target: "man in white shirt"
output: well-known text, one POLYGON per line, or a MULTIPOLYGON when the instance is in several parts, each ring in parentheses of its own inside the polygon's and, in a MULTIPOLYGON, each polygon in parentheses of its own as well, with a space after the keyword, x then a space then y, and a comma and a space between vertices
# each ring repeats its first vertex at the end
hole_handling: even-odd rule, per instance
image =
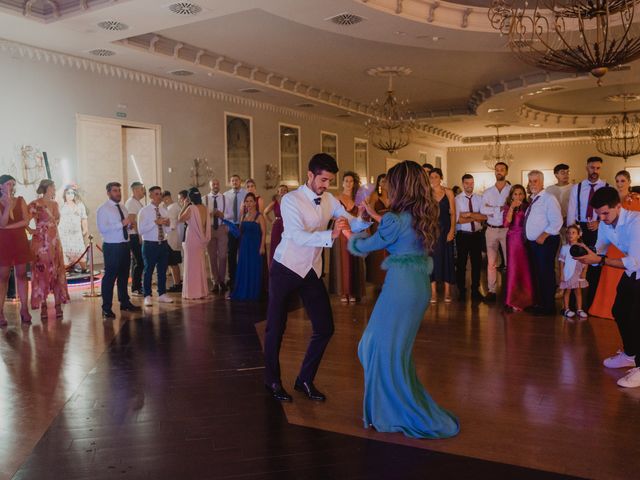
POLYGON ((168 264, 170 247, 167 242, 167 234, 171 229, 169 213, 162 202, 162 189, 158 186, 154 186, 149 189, 150 203, 141 209, 138 215, 138 231, 142 238, 142 254, 144 262, 143 282, 144 306, 152 306, 152 278, 154 270, 157 266, 157 279, 158 301, 162 303, 173 303, 172 299, 166 294, 166 275, 168 264))
POLYGON ((221 293, 225 292, 225 280, 227 264, 228 248, 228 227, 221 221, 225 218, 226 202, 226 198, 220 191, 220 181, 215 178, 209 181, 210 189, 210 193, 205 196, 205 204, 211 217, 211 238, 208 244, 208 252, 212 282, 213 282, 213 291, 221 293))
POLYGON ((456 270, 456 277, 460 300, 464 301, 466 297, 466 266, 469 258, 471 262, 471 300, 483 300, 484 298, 479 289, 482 258, 482 223, 487 217, 481 213, 482 201, 482 196, 474 194, 474 179, 472 175, 466 173, 462 178, 463 192, 455 197, 456 215, 456 245, 457 249, 456 270))
POLYGON ((561 207, 562 216, 565 221, 565 226, 567 225, 566 222, 569 199, 573 185, 569 183, 570 175, 570 167, 567 165, 562 163, 555 166, 553 171, 557 181, 557 183, 546 188, 546 191, 556 197, 561 207))
POLYGON ((531 193, 531 201, 525 213, 524 228, 532 263, 534 278, 537 285, 538 298, 537 304, 533 310, 536 315, 553 315, 555 311, 555 291, 556 283, 555 270, 556 256, 560 243, 559 232, 563 222, 560 205, 555 197, 544 190, 544 174, 538 170, 532 170, 528 176, 528 188, 531 193))
POLYGON ((620 197, 616 189, 608 186, 596 191, 590 202, 597 214, 600 222, 596 247, 597 254, 590 250, 586 256, 575 258, 586 265, 607 266, 625 271, 618 284, 612 312, 619 329, 623 344, 623 350, 604 360, 604 365, 609 368, 631 368, 626 375, 616 382, 620 386, 629 388, 640 387, 640 324, 639 320, 640 304, 640 213, 626 210, 621 207, 620 197), (623 258, 607 258, 606 253, 610 245, 615 245, 623 254, 623 258))
MULTIPOLYGON (((241 187, 242 183, 240 176, 235 174, 230 177, 230 181, 232 188, 224 193, 225 201, 224 218, 238 226, 239 226, 242 218, 243 210, 243 204, 247 191, 241 187)), ((228 264, 229 276, 229 285, 232 287, 235 283, 235 276, 237 265, 237 259, 239 243, 239 238, 236 238, 231 232, 227 232, 227 239, 228 264)))
POLYGON ((131 223, 127 209, 120 205, 121 199, 121 184, 117 182, 111 182, 106 185, 108 200, 98 207, 96 214, 97 227, 103 238, 103 249, 105 273, 101 283, 102 309, 102 314, 105 319, 115 318, 112 308, 113 290, 117 280, 118 298, 120 305, 120 311, 136 311, 141 309, 132 304, 127 291, 130 262, 129 236, 128 229, 131 223))
POLYGON ((309 399, 323 402, 326 398, 313 384, 321 359, 334 330, 332 312, 326 287, 321 278, 322 268, 322 248, 330 248, 337 237, 345 230, 361 231, 371 224, 349 215, 335 197, 326 191, 338 171, 336 160, 328 154, 321 153, 313 156, 309 162, 307 182, 295 191, 289 193, 282 198, 281 209, 284 227, 281 242, 276 249, 270 270, 268 310, 264 349, 265 361, 265 384, 267 389, 276 400, 289 402, 293 399, 282 386, 279 359, 279 353, 283 334, 286 327, 288 301, 292 294, 299 293, 312 324, 313 332, 302 366, 294 385, 295 390, 303 392, 309 399), (325 229, 332 218, 337 218, 333 230, 325 229))
POLYGON ((137 217, 139 212, 143 207, 142 200, 145 195, 145 187, 141 182, 135 181, 130 185, 131 195, 129 199, 125 202, 125 207, 129 213, 130 224, 128 228, 129 236, 129 244, 131 252, 131 277, 132 281, 131 288, 133 296, 142 296, 142 277, 144 265, 141 247, 142 247, 137 226, 137 217))
MULTIPOLYGON (((586 171, 588 176, 585 180, 573 186, 571 191, 567 213, 567 226, 577 224, 581 227, 583 243, 593 250, 596 244, 599 222, 594 209, 591 205, 590 201, 596 191, 608 184, 600 178, 600 172, 603 162, 602 158, 593 156, 587 159, 586 171)), ((592 302, 596 292, 599 281, 600 269, 588 268, 586 278, 589 284, 588 293, 583 304, 583 309, 587 311, 592 302)))
POLYGON ((178 220, 181 209, 181 207, 178 203, 173 201, 171 192, 164 190, 162 200, 169 215, 170 223, 171 228, 167 234, 167 240, 169 248, 169 252, 168 265, 172 275, 173 283, 172 287, 167 289, 168 292, 180 292, 182 288, 180 265, 182 263, 181 244, 182 241, 179 235, 179 226, 180 222, 178 220))
POLYGON ((512 187, 505 181, 508 173, 508 165, 503 162, 499 162, 494 166, 496 183, 485 191, 482 196, 482 206, 480 212, 487 216, 487 228, 485 235, 488 265, 487 266, 487 275, 488 293, 484 299, 489 302, 495 302, 496 298, 497 270, 497 261, 501 247, 505 265, 507 261, 506 254, 506 236, 507 230, 504 226, 504 213, 506 200, 512 187))

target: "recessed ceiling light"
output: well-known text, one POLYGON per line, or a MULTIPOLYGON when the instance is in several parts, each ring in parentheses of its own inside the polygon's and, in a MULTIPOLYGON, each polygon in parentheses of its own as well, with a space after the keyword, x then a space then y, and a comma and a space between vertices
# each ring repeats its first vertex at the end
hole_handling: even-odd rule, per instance
POLYGON ((190 76, 194 74, 194 72, 186 70, 173 70, 175 71, 170 71, 169 73, 176 76, 190 76))
POLYGON ((400 36, 405 36, 407 35, 406 32, 402 31, 395 31, 394 34, 400 36))
POLYGON ((530 123, 529 126, 534 127, 539 127, 542 125, 538 123, 530 123))
POLYGON ((325 20, 341 26, 351 26, 360 23, 366 19, 358 15, 347 12, 346 12, 327 18, 325 20))
POLYGON ((262 92, 262 90, 256 88, 250 87, 246 88, 244 88, 239 90, 240 92, 253 94, 262 92))
POLYGON ((97 26, 105 30, 112 31, 120 31, 125 30, 129 28, 128 25, 125 24, 121 22, 114 20, 107 20, 98 23, 97 26))
POLYGON ((310 103, 302 103, 295 105, 300 108, 311 108, 315 106, 314 104, 310 103))
POLYGON ((565 88, 567 87, 555 85, 557 86, 553 86, 543 87, 539 90, 542 92, 559 91, 567 89, 565 88))
POLYGON ((202 11, 202 7, 193 3, 189 2, 179 2, 172 4, 168 7, 170 11, 178 15, 186 16, 197 15, 202 11))
POLYGON ((95 49, 87 52, 95 56, 105 57, 112 56, 116 54, 114 51, 105 49, 95 49))
POLYGON ((500 113, 506 111, 502 108, 489 108, 487 111, 487 113, 500 113))

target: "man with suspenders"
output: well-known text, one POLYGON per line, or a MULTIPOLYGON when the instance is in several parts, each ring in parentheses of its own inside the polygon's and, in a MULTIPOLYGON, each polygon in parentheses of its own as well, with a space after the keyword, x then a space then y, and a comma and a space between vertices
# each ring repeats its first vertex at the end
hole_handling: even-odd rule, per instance
POLYGON ((213 287, 212 291, 222 293, 225 289, 225 278, 227 265, 228 227, 223 222, 226 200, 220 189, 220 181, 215 178, 209 181, 210 187, 210 193, 205 196, 205 204, 211 217, 211 239, 208 245, 208 253, 213 287))

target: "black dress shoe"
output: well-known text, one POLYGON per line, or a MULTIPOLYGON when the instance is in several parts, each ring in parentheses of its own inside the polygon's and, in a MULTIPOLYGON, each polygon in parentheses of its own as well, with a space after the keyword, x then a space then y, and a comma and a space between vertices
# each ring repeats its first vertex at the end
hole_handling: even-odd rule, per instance
POLYGON ((270 385, 265 385, 266 390, 270 393, 273 398, 281 402, 292 402, 292 397, 284 389, 280 383, 274 383, 270 385))
POLYGON ((115 313, 111 310, 102 310, 102 317, 105 319, 109 319, 114 318, 116 317, 115 313))
POLYGON ((485 297, 478 291, 473 291, 471 294, 471 299, 475 301, 484 301, 485 299, 485 297))
POLYGON ((120 306, 120 310, 123 311, 135 312, 136 311, 141 311, 141 307, 135 305, 131 303, 127 303, 129 304, 122 305, 120 306))
POLYGON ((495 293, 491 292, 490 292, 484 297, 484 301, 489 303, 493 303, 496 301, 497 297, 495 293))
POLYGON ((303 393, 310 399, 316 401, 326 401, 326 396, 322 393, 316 389, 312 382, 303 382, 297 379, 294 385, 295 390, 303 393))

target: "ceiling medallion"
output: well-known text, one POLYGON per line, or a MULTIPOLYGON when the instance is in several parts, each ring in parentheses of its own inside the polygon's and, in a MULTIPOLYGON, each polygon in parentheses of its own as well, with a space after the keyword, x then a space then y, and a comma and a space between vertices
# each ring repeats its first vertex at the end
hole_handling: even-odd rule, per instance
POLYGON ((485 126, 488 128, 496 128, 495 142, 487 146, 487 150, 483 158, 486 167, 492 170, 495 169, 495 165, 500 162, 506 163, 509 167, 513 162, 514 157, 511 151, 510 145, 501 143, 499 128, 507 127, 510 125, 504 124, 493 124, 485 126))
POLYGON ((377 98, 370 108, 370 118, 366 120, 365 125, 368 137, 373 146, 392 155, 409 144, 412 138, 412 134, 415 127, 415 120, 412 113, 407 109, 408 101, 398 101, 393 90, 393 77, 410 74, 411 70, 405 67, 379 67, 366 71, 371 76, 387 76, 389 81, 385 100, 381 103, 377 98))
POLYGON ((640 0, 532 0, 523 2, 519 0, 491 0, 488 16, 493 28, 508 37, 511 50, 524 62, 547 71, 558 71, 574 73, 590 73, 597 78, 600 86, 602 77, 610 70, 640 57, 640 36, 636 30, 632 30, 635 6, 640 0))
POLYGON ((635 114, 630 116, 626 111, 622 113, 622 117, 614 116, 607 121, 607 127, 596 131, 593 135, 593 139, 599 152, 609 156, 623 158, 625 163, 629 157, 640 154, 640 118, 635 114))

